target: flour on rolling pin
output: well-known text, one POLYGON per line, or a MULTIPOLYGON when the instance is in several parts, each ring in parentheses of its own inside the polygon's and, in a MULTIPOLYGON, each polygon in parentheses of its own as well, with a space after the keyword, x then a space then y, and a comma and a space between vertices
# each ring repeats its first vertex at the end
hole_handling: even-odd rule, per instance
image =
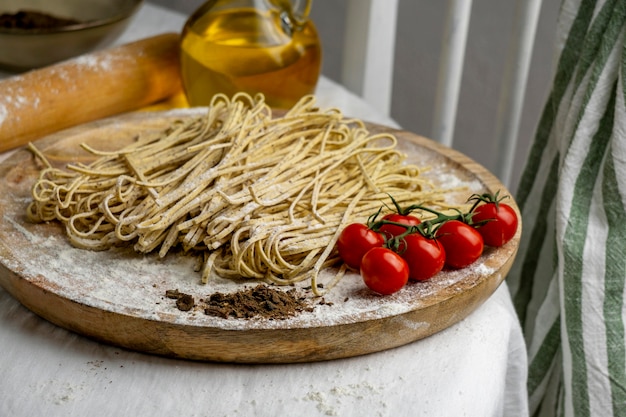
MULTIPOLYGON (((133 65, 128 56, 117 56, 110 54, 102 54, 100 55, 86 55, 76 58, 61 65, 51 67, 45 71, 36 71, 31 74, 41 88, 52 87, 48 90, 44 90, 46 94, 62 95, 76 89, 72 79, 76 74, 91 72, 106 72, 116 65, 133 65), (68 84, 55 84, 52 79, 64 80, 68 84)), ((38 110, 41 100, 40 94, 36 94, 24 83, 11 83, 3 90, 4 96, 0 98, 0 124, 12 122, 8 119, 11 114, 10 110, 15 109, 22 111, 34 112, 38 110)), ((19 123, 18 114, 15 121, 19 123)))
POLYGON ((46 135, 65 128, 136 109, 169 98, 181 91, 178 58, 179 34, 164 34, 117 47, 85 55, 51 66, 11 77, 0 82, 0 152, 20 146, 46 135))

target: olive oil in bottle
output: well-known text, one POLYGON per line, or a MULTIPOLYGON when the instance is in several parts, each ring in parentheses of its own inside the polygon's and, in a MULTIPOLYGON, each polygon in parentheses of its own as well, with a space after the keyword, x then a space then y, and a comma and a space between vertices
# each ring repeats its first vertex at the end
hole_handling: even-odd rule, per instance
POLYGON ((221 93, 231 96, 238 92, 245 92, 251 95, 262 93, 270 106, 277 108, 290 108, 303 96, 314 92, 319 77, 321 64, 321 49, 316 29, 309 19, 297 24, 289 21, 288 14, 275 7, 219 7, 223 1, 208 2, 190 17, 183 30, 181 45, 181 68, 184 90, 191 106, 204 106, 209 104, 214 94, 221 93))

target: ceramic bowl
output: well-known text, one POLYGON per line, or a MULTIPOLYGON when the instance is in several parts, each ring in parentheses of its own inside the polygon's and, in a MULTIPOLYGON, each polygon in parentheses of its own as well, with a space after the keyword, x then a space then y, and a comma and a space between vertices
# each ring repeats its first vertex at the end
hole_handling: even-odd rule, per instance
POLYGON ((71 58, 110 45, 121 35, 142 3, 142 0, 0 0, 0 66, 7 70, 20 71, 41 67, 71 58), (58 19, 67 19, 61 23, 58 19))

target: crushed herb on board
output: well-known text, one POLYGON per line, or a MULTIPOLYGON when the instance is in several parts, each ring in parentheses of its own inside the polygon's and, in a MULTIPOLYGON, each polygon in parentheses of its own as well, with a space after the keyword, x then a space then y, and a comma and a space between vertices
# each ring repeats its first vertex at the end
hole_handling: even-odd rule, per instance
POLYGON ((179 292, 178 290, 166 290, 166 297, 171 299, 175 299, 177 308, 181 311, 190 311, 195 305, 195 301, 193 296, 179 292))
MULTIPOLYGON (((271 320, 285 319, 294 316, 300 312, 314 310, 305 297, 300 295, 295 288, 284 291, 260 284, 251 288, 246 288, 234 293, 213 293, 202 301, 201 307, 205 314, 226 319, 231 318, 245 319, 258 318, 265 318, 271 320)), ((193 305, 186 310, 179 305, 180 300, 185 298, 193 300, 192 296, 182 293, 177 290, 166 290, 166 298, 176 299, 177 308, 182 311, 189 311, 193 305)), ((185 303, 182 307, 187 308, 189 304, 185 303)))

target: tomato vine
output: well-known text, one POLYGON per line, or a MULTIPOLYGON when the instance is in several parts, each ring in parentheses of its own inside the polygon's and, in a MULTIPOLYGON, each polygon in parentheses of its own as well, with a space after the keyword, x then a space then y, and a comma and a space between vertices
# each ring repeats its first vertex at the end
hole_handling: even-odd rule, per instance
POLYGON ((408 280, 423 281, 430 279, 444 268, 457 269, 464 268, 479 260, 485 246, 501 247, 515 236, 519 222, 517 213, 512 206, 502 202, 507 196, 500 196, 499 191, 494 193, 472 194, 467 201, 472 207, 465 212, 455 209, 447 214, 421 204, 415 204, 402 207, 390 196, 393 206, 392 212, 382 215, 385 205, 369 217, 365 223, 352 223, 342 230, 337 245, 340 257, 349 267, 360 271, 366 285, 374 291, 383 294, 391 294, 401 289, 408 280), (422 219, 417 213, 428 213, 422 219))

